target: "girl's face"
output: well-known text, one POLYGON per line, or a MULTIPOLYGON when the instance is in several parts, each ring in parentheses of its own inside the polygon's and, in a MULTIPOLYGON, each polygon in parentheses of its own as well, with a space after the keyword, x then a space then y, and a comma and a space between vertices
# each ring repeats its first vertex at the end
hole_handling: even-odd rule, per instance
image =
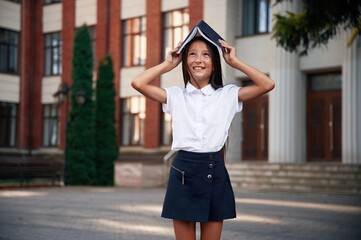
POLYGON ((213 70, 212 56, 206 45, 203 41, 195 41, 190 45, 187 57, 187 62, 188 70, 190 74, 191 82, 195 87, 201 88, 209 84, 210 78, 212 74, 213 70))

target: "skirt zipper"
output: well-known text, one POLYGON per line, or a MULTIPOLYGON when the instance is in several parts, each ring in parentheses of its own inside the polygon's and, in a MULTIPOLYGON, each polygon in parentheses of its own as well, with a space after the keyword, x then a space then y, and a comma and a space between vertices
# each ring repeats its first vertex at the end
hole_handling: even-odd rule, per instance
POLYGON ((184 185, 185 171, 183 171, 177 168, 172 165, 171 166, 171 167, 182 174, 182 185, 184 185))

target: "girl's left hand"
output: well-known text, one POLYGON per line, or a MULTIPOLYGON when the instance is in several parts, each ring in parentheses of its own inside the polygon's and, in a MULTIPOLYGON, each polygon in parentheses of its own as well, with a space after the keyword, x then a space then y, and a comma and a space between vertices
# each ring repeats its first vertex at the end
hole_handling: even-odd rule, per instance
POLYGON ((225 62, 231 66, 233 66, 233 64, 234 60, 238 59, 236 53, 236 48, 230 45, 225 41, 223 40, 219 40, 220 44, 225 48, 225 51, 223 53, 224 60, 227 61, 225 62))

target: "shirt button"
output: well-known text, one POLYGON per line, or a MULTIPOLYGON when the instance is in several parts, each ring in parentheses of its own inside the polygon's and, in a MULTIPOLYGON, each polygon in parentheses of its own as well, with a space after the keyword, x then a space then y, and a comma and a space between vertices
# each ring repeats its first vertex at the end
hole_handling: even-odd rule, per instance
POLYGON ((213 164, 209 164, 209 168, 212 169, 213 168, 213 164))
POLYGON ((213 155, 210 155, 209 158, 212 159, 213 159, 213 155))
POLYGON ((210 174, 208 174, 207 177, 208 179, 212 179, 212 175, 210 174))

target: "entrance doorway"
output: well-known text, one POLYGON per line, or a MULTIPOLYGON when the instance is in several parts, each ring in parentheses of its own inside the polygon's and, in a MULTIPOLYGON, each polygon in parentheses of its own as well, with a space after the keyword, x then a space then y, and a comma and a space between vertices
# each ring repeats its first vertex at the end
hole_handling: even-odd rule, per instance
POLYGON ((245 160, 267 160, 268 156, 268 97, 267 95, 256 99, 252 101, 245 102, 243 108, 243 124, 242 159, 245 160))
POLYGON ((341 161, 342 142, 341 123, 342 110, 341 105, 341 73, 334 73, 332 74, 326 74, 309 76, 309 89, 307 99, 307 152, 309 161, 341 161))

